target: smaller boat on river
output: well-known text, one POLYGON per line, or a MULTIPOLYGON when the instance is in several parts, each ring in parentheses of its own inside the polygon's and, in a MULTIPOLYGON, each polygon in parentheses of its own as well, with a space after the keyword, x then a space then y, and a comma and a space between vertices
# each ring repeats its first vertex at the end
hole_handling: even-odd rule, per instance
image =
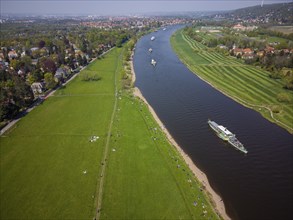
POLYGON ((154 67, 155 66, 157 62, 153 59, 152 58, 151 63, 154 67))
POLYGON ((155 40, 155 37, 153 35, 151 38, 151 41, 155 40))

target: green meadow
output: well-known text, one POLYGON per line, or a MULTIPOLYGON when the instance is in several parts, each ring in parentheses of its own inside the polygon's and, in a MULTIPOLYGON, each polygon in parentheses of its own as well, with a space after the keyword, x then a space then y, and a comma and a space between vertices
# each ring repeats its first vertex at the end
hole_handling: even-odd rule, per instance
POLYGON ((121 89, 122 58, 125 48, 115 48, 102 58, 91 63, 85 70, 97 73, 102 78, 97 81, 82 81, 82 77, 78 76, 64 87, 58 90, 54 94, 23 118, 0 138, 0 219, 93 219, 97 217, 103 219, 219 219, 212 206, 204 188, 197 180, 189 169, 176 149, 167 141, 165 136, 153 118, 145 104, 128 92, 121 89), (90 142, 92 136, 99 136, 96 141, 90 142))
POLYGON ((144 103, 131 95, 126 93, 121 93, 119 98, 113 126, 111 141, 106 169, 106 179, 102 203, 101 214, 101 219, 209 219, 218 219, 219 217, 215 214, 203 188, 191 172, 174 146, 170 145, 161 129, 155 121, 144 103))
POLYGON ((268 72, 253 66, 244 64, 241 60, 215 52, 204 45, 192 39, 184 34, 183 30, 179 30, 171 37, 171 41, 173 48, 181 60, 186 64, 188 68, 199 76, 204 80, 210 83, 216 88, 240 103, 259 112, 269 120, 285 128, 291 133, 293 132, 293 127, 292 123, 293 119, 293 92, 282 88, 282 81, 271 79, 268 72), (289 97, 290 101, 280 101, 280 96, 289 97))
POLYGON ((3 135, 0 139, 0 200, 0 213, 1 219, 92 219, 95 211, 94 204, 101 158, 103 153, 115 97, 114 92, 114 74, 116 70, 119 56, 121 49, 114 49, 102 59, 94 62, 88 66, 87 70, 95 71, 103 78, 99 81, 83 82, 78 76, 64 88, 59 90, 17 123, 14 127, 3 135), (100 136, 96 142, 89 142, 92 135, 100 136))

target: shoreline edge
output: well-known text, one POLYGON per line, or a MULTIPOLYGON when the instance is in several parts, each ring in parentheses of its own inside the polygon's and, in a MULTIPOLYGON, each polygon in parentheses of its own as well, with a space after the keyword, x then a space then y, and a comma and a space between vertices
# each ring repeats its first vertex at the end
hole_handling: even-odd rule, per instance
MULTIPOLYGON (((133 87, 133 95, 139 98, 147 105, 150 112, 164 133, 165 133, 166 137, 170 144, 174 146, 180 154, 189 168, 198 180, 199 182, 203 184, 208 195, 207 195, 211 200, 216 212, 224 219, 227 220, 231 220, 231 219, 226 212, 225 206, 223 201, 221 197, 214 191, 209 183, 207 176, 198 168, 192 160, 183 150, 177 143, 173 138, 162 122, 159 118, 154 110, 151 105, 150 105, 137 87, 133 87)), ((132 53, 130 62, 132 77, 132 83, 134 86, 135 80, 136 82, 136 77, 133 64, 133 53, 132 53)))

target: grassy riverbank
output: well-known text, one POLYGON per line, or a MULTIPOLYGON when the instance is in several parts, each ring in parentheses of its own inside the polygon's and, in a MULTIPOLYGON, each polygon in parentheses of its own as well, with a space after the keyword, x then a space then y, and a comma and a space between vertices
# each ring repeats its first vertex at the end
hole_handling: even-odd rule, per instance
POLYGON ((131 95, 123 92, 119 97, 118 107, 115 116, 109 153, 107 166, 105 190, 103 199, 101 219, 192 219, 203 218, 203 211, 207 211, 206 216, 217 218, 213 211, 204 193, 200 190, 201 185, 197 182, 192 173, 174 147, 170 145, 161 129, 155 121, 144 103, 131 95))
MULTIPOLYGON (((192 173, 175 147, 170 144, 162 130, 153 117, 145 103, 134 96, 131 90, 122 89, 124 83, 121 81, 116 85, 119 89, 117 99, 117 106, 114 116, 108 153, 106 156, 105 167, 105 183, 103 189, 102 201, 100 213, 97 216, 101 219, 192 219, 205 218, 220 219, 215 213, 206 195, 204 187, 197 180, 192 173)), ((127 64, 124 68, 128 68, 127 64)))
POLYGON ((218 53, 212 52, 205 45, 193 40, 184 34, 183 30, 179 30, 172 36, 171 41, 173 48, 180 58, 187 66, 193 72, 216 88, 240 103, 259 112, 265 117, 271 121, 285 128, 291 133, 293 132, 293 92, 282 88, 282 84, 280 81, 269 78, 268 72, 258 68, 244 64, 240 61, 232 57, 228 57, 218 53), (279 101, 282 94, 292 99, 288 102, 279 101))
POLYGON ((198 183, 178 152, 166 139, 164 135, 148 110, 147 106, 129 92, 120 89, 122 64, 123 48, 117 48, 109 52, 105 57, 90 64, 86 70, 97 72, 102 79, 98 81, 85 82, 78 76, 64 88, 60 89, 52 96, 22 119, 11 129, 0 138, 0 219, 93 219, 97 211, 97 207, 101 208, 98 216, 102 219, 169 219, 173 218, 198 219, 207 218, 218 219, 207 199, 204 188, 198 183), (89 142, 92 135, 100 136, 95 142, 89 142), (120 91, 115 96, 117 87, 120 91))

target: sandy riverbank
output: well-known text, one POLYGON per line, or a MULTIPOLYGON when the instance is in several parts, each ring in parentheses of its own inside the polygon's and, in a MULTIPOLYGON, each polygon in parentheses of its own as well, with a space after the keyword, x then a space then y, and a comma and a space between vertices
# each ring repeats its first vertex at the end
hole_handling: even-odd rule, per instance
MULTIPOLYGON (((135 96, 139 97, 139 98, 145 102, 154 118, 164 132, 170 143, 174 146, 175 146, 178 151, 182 156, 186 163, 197 178, 205 187, 205 188, 210 195, 216 210, 225 220, 230 220, 231 218, 227 215, 224 204, 220 196, 214 191, 210 185, 207 177, 194 163, 191 159, 182 149, 173 138, 169 132, 159 118, 153 109, 149 104, 140 91, 137 87, 135 87, 133 92, 135 96)), ((136 78, 133 66, 133 62, 131 62, 132 80, 133 85, 136 79, 136 78)))

